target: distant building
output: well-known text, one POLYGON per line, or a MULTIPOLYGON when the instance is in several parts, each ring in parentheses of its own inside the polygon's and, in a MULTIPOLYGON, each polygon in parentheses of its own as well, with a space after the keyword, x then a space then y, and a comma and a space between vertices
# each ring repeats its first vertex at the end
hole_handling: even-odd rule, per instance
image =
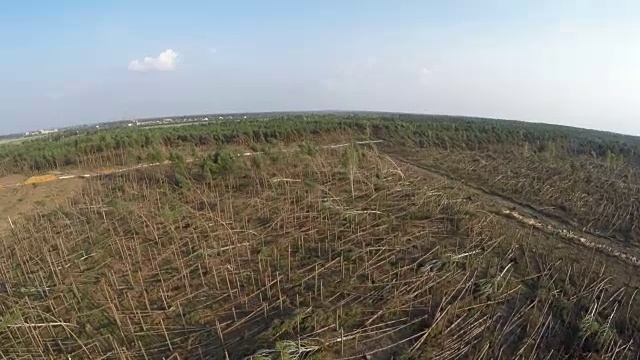
POLYGON ((50 130, 39 130, 38 132, 40 135, 44 135, 53 133, 58 132, 58 129, 54 129, 50 130))

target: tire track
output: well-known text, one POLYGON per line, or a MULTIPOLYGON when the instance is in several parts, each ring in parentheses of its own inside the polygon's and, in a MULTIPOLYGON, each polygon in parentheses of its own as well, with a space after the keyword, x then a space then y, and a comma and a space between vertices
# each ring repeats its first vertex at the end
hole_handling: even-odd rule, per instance
POLYGON ((518 201, 507 196, 486 189, 464 180, 458 179, 451 175, 423 165, 418 164, 392 152, 386 153, 402 164, 426 173, 433 177, 453 182, 469 191, 486 199, 490 199, 503 209, 494 213, 510 220, 548 234, 560 237, 575 244, 592 249, 634 265, 640 267, 640 248, 620 243, 614 240, 585 231, 575 226, 573 222, 567 219, 559 219, 555 216, 550 216, 538 210, 536 206, 518 201))
MULTIPOLYGON (((4 188, 10 188, 55 181, 70 179, 86 179, 131 171, 145 168, 154 167, 171 164, 172 162, 167 160, 167 161, 152 163, 140 164, 130 167, 113 170, 104 170, 92 173, 73 175, 57 175, 49 174, 33 176, 22 182, 8 185, 0 185, 0 190, 4 188)), ((366 141, 357 141, 349 143, 334 144, 316 147, 318 149, 333 149, 351 146, 381 143, 385 140, 370 140, 366 141)), ((247 152, 235 154, 238 157, 259 155, 263 152, 247 152)), ((299 149, 281 149, 280 152, 287 153, 296 151, 299 149)), ((189 159, 185 162, 190 163, 194 161, 193 159, 189 159)))

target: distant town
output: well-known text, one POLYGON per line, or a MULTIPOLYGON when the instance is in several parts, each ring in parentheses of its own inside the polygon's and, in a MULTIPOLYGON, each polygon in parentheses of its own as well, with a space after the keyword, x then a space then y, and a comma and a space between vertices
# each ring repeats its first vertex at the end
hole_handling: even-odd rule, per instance
MULTIPOLYGON (((243 115, 236 114, 230 115, 224 114, 226 115, 195 115, 172 117, 158 118, 135 119, 107 122, 94 124, 80 125, 72 126, 60 129, 43 129, 24 133, 23 136, 38 136, 50 134, 60 131, 93 128, 100 129, 107 128, 120 127, 166 125, 186 123, 190 123, 233 120, 234 118, 239 119, 247 119, 249 115, 241 114, 243 115)), ((250 114, 254 116, 257 114, 250 114)))
POLYGON ((137 119, 123 120, 108 122, 78 125, 61 128, 41 129, 24 132, 4 135, 0 135, 0 140, 7 140, 37 138, 67 131, 82 131, 106 129, 118 127, 132 127, 137 126, 141 127, 162 126, 181 125, 203 122, 229 121, 271 117, 281 113, 236 113, 232 114, 217 114, 195 115, 189 115, 168 117, 137 119))
POLYGON ((20 139, 38 138, 53 135, 60 132, 75 131, 93 131, 121 127, 132 127, 175 126, 189 124, 211 122, 253 120, 266 120, 277 116, 286 115, 297 115, 316 114, 320 113, 327 114, 391 114, 386 112, 350 111, 301 111, 297 112, 270 112, 248 113, 231 113, 190 115, 122 120, 98 123, 78 125, 59 128, 41 129, 18 133, 4 135, 0 135, 0 143, 20 139))

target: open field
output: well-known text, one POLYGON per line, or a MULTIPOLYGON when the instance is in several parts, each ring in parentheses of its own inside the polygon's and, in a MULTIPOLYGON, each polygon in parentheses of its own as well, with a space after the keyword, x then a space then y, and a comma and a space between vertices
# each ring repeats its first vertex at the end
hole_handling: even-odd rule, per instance
POLYGON ((215 123, 218 120, 211 120, 209 121, 203 121, 183 122, 175 123, 153 124, 144 124, 138 125, 139 127, 144 128, 169 128, 174 127, 189 126, 199 124, 215 123))
POLYGON ((4 162, 6 174, 24 168, 22 179, 54 170, 70 173, 155 161, 161 164, 97 176, 0 189, 0 216, 12 219, 2 226, 4 244, 0 248, 0 354, 7 358, 234 359, 636 359, 640 353, 639 249, 636 166, 634 139, 512 124, 425 122, 394 118, 314 122, 292 121, 221 125, 227 133, 200 125, 95 135, 130 141, 131 149, 104 146, 101 153, 91 138, 77 144, 58 142, 59 157, 75 156, 75 163, 29 161, 18 149, 4 162), (591 148, 590 138, 604 136, 592 144, 608 144, 606 148, 591 148), (137 148, 134 141, 150 136, 146 146, 137 148), (213 140, 190 137, 209 131, 213 140), (355 143, 359 140, 385 140, 377 143, 355 143))
POLYGON ((46 137, 46 135, 37 135, 35 136, 23 137, 10 139, 0 140, 0 145, 14 144, 15 145, 19 144, 25 141, 32 140, 40 139, 46 137))

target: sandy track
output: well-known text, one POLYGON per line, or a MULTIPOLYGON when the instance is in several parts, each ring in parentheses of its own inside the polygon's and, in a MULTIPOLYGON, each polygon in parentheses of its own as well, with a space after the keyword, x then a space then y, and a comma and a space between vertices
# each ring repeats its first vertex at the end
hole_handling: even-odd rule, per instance
MULTIPOLYGON (((51 174, 37 175, 18 182, 0 184, 0 189, 7 188, 21 187, 22 186, 62 180, 75 179, 85 179, 131 171, 144 168, 155 167, 163 165, 171 164, 171 161, 165 161, 163 162, 140 164, 130 167, 113 170, 104 170, 92 173, 78 174, 63 174, 57 175, 51 174)), ((345 147, 353 145, 362 145, 380 143, 384 140, 370 140, 368 141, 359 141, 351 143, 345 143, 320 146, 319 149, 332 149, 345 147)), ((261 152, 246 152, 237 154, 238 157, 247 156, 253 156, 261 154, 261 152)), ((285 149, 281 152, 292 152, 298 149, 285 149)), ((193 162, 193 159, 188 159, 187 162, 193 162)))
POLYGON ((465 189, 497 204, 501 209, 494 213, 517 223, 563 239, 584 247, 592 249, 630 264, 640 266, 640 251, 638 247, 585 231, 574 224, 571 220, 548 215, 540 211, 538 206, 521 202, 506 196, 485 189, 466 180, 458 179, 449 174, 445 174, 435 169, 417 163, 392 152, 387 152, 394 160, 405 165, 426 173, 430 176, 454 182, 465 189))

